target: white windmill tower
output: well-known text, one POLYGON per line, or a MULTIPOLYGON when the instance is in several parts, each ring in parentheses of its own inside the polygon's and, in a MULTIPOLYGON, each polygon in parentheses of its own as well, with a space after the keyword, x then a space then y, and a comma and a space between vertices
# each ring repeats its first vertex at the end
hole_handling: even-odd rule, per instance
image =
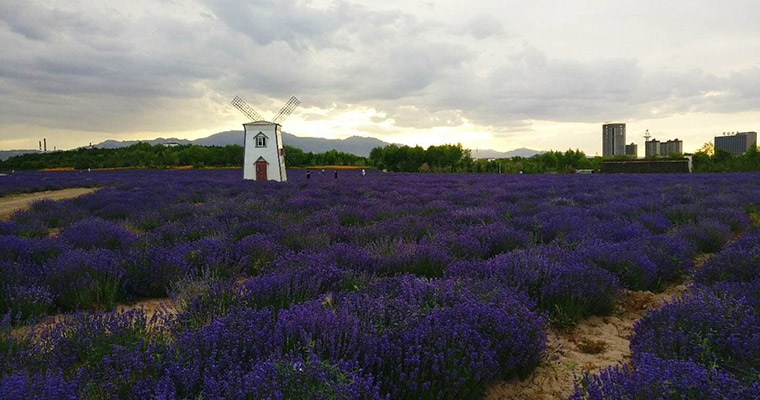
POLYGON ((301 102, 294 96, 287 102, 271 121, 267 121, 240 98, 236 96, 231 103, 252 121, 244 124, 244 156, 243 177, 247 180, 268 180, 283 181, 287 180, 282 137, 281 124, 301 102))

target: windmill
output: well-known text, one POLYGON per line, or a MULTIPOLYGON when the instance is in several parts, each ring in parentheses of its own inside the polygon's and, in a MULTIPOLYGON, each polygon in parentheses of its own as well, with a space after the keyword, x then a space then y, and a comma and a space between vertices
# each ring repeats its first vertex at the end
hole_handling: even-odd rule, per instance
POLYGON ((244 179, 251 180, 268 180, 287 181, 284 156, 284 150, 281 131, 281 123, 293 112, 300 102, 294 95, 289 100, 271 120, 267 121, 243 100, 236 96, 230 103, 252 121, 243 124, 244 130, 244 163, 243 170, 244 179))

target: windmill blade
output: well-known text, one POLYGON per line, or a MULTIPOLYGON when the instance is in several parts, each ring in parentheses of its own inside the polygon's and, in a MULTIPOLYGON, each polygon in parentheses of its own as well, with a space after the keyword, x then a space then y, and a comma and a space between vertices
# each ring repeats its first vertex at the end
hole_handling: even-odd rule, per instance
POLYGON ((263 117, 259 114, 244 101, 237 96, 232 100, 231 104, 237 108, 240 112, 247 116, 253 121, 262 121, 263 117))
POLYGON ((272 122, 279 124, 287 118, 292 112, 301 102, 293 95, 289 100, 278 113, 274 118, 272 122))

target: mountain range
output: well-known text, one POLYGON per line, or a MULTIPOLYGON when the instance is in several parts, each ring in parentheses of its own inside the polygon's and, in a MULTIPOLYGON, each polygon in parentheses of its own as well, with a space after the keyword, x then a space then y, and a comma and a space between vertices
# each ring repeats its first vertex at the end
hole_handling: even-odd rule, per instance
MULTIPOLYGON (((366 157, 374 147, 385 147, 390 144, 377 138, 354 136, 343 139, 329 139, 309 137, 301 137, 283 132, 283 141, 289 145, 301 149, 306 152, 322 153, 334 149, 338 151, 366 157)), ((207 137, 193 140, 170 138, 161 138, 145 141, 153 145, 170 143, 202 145, 207 146, 223 146, 233 144, 243 145, 243 131, 232 130, 217 133, 207 137)), ((485 149, 472 150, 472 158, 508 158, 517 156, 524 157, 530 157, 544 152, 525 148, 519 148, 506 152, 500 152, 495 150, 485 149)), ((114 148, 128 146, 138 141, 122 141, 108 140, 94 146, 101 148, 114 148)))
POLYGON ((0 161, 3 161, 11 157, 13 157, 19 155, 31 153, 36 153, 40 151, 36 150, 0 150, 0 161))
POLYGON ((477 149, 471 151, 471 157, 475 159, 489 159, 493 158, 496 159, 501 158, 522 157, 527 158, 539 154, 545 153, 545 151, 539 151, 526 148, 520 148, 505 152, 500 152, 495 150, 487 149, 477 149))
MULTIPOLYGON (((290 146, 298 148, 306 152, 322 153, 333 149, 338 151, 366 157, 373 148, 386 146, 391 144, 376 138, 353 136, 343 139, 329 139, 309 137, 302 137, 283 132, 283 142, 290 146)), ((145 142, 152 145, 173 143, 209 146, 243 145, 243 131, 232 130, 217 133, 206 137, 193 140, 173 138, 158 138, 150 140, 129 140, 125 141, 107 140, 92 146, 98 148, 122 148, 140 142, 145 142)), ((472 158, 504 158, 517 156, 528 157, 544 152, 523 148, 505 152, 500 152, 493 150, 472 150, 472 158)), ((13 150, 9 151, 0 151, 0 160, 19 154, 36 152, 36 150, 13 150)))
MULTIPOLYGON (((369 137, 352 136, 344 139, 330 139, 296 136, 283 131, 283 142, 290 146, 299 148, 306 152, 322 153, 334 149, 338 151, 367 157, 373 148, 386 146, 391 144, 378 139, 369 137)), ((161 138, 140 141, 154 145, 172 143, 210 146, 243 145, 243 131, 232 130, 217 133, 207 137, 193 140, 170 138, 161 138)), ((136 143, 139 141, 126 141, 106 140, 93 146, 100 148, 114 148, 125 147, 136 143)))

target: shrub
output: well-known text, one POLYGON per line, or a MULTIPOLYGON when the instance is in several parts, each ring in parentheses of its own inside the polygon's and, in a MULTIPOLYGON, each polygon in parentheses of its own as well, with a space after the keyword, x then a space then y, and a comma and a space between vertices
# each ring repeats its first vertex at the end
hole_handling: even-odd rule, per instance
POLYGON ((290 250, 280 245, 270 235, 258 234, 252 234, 241 239, 235 245, 235 255, 240 259, 240 263, 244 271, 251 276, 256 276, 270 263, 279 255, 285 253, 290 250))
POLYGON ((22 322, 34 316, 45 315, 49 312, 53 305, 53 296, 50 292, 47 287, 32 285, 27 286, 7 286, 3 288, 3 294, 0 298, 0 315, 4 315, 7 313, 11 316, 12 322, 22 322))
POLYGON ((713 283, 721 281, 740 282, 749 282, 760 277, 760 237, 760 231, 756 230, 745 235, 732 245, 724 249, 719 253, 709 258, 695 275, 695 283, 702 285, 709 285, 713 283))
POLYGON ((58 237, 63 240, 69 243, 74 247, 84 249, 102 248, 114 250, 119 249, 125 249, 131 246, 137 242, 137 235, 112 222, 92 217, 78 221, 59 233, 58 237))
POLYGON ((605 270, 617 276, 624 287, 633 290, 648 290, 659 291, 663 286, 663 281, 658 273, 658 266, 648 258, 641 248, 624 243, 609 243, 596 241, 584 244, 573 256, 580 262, 587 265, 592 265, 605 270))
POLYGON ((554 251, 549 246, 528 250, 519 250, 497 256, 485 262, 462 262, 453 264, 447 271, 448 275, 454 277, 466 277, 489 281, 501 286, 512 287, 524 292, 537 303, 539 307, 549 313, 552 319, 563 324, 571 324, 584 316, 596 314, 609 314, 614 308, 615 297, 620 289, 619 280, 606 271, 592 266, 587 266, 570 260, 557 262, 550 253, 554 251))
MULTIPOLYGON (((363 335, 354 333, 356 321, 346 325, 341 341, 352 337, 351 346, 326 346, 339 349, 341 357, 358 355, 359 366, 379 380, 383 392, 389 393, 391 398, 410 399, 439 397, 446 398, 471 398, 480 395, 485 384, 497 377, 527 374, 543 355, 546 339, 543 319, 533 311, 533 304, 523 295, 491 285, 444 279, 430 281, 409 275, 397 277, 381 279, 356 293, 346 294, 335 299, 323 299, 323 307, 334 307, 339 315, 342 309, 358 317, 360 331, 372 333, 363 335)), ((346 316, 339 321, 351 321, 346 316)), ((333 344, 336 339, 327 339, 333 344)))
POLYGON ((489 258, 498 254, 529 246, 532 242, 532 238, 530 234, 524 231, 520 231, 513 228, 504 222, 499 222, 488 225, 477 226, 473 233, 475 238, 479 241, 482 247, 482 251, 481 258, 489 258))
POLYGON ((242 303, 240 291, 230 279, 220 279, 208 273, 200 277, 188 276, 172 284, 169 293, 175 308, 179 313, 178 320, 178 325, 182 326, 197 327, 205 325, 218 316, 224 315, 232 308, 242 303))
POLYGON ((760 322, 760 315, 750 307, 740 301, 706 292, 696 292, 648 314, 634 325, 634 335, 631 341, 631 349, 635 357, 649 352, 661 358, 685 360, 690 360, 711 369, 716 368, 735 375, 740 378, 757 379, 758 371, 757 361, 760 357, 760 335, 749 333, 756 332, 760 322))
POLYGON ((0 236, 0 261, 26 262, 28 263, 41 264, 50 259, 56 257, 66 250, 70 248, 66 243, 50 238, 28 238, 9 235, 7 236, 0 236))
POLYGON ((629 251, 646 254, 646 258, 656 265, 657 269, 658 284, 650 285, 649 289, 657 292, 664 288, 665 284, 679 281, 694 271, 694 264, 692 259, 696 253, 696 249, 694 245, 686 239, 676 236, 668 235, 657 235, 630 241, 626 246, 629 251))
POLYGON ((348 275, 339 270, 336 266, 325 263, 320 263, 301 268, 294 268, 279 272, 274 272, 248 279, 241 284, 241 293, 247 305, 258 308, 270 306, 276 308, 286 308, 292 304, 315 298, 320 294, 330 291, 337 291, 342 287, 344 278, 348 275))
POLYGON ((201 392, 203 397, 216 398, 231 398, 240 399, 244 398, 261 399, 279 398, 286 399, 314 399, 379 400, 388 398, 380 395, 378 386, 371 377, 361 373, 357 367, 350 363, 321 360, 315 355, 311 354, 304 356, 299 353, 294 355, 289 354, 281 357, 275 357, 256 363, 250 371, 242 373, 238 370, 229 371, 217 379, 212 378, 204 380, 201 392))
POLYGON ((648 229, 653 232, 659 234, 665 233, 671 229, 674 225, 672 221, 664 214, 660 212, 654 213, 647 213, 641 214, 637 217, 637 221, 642 224, 648 229))
POLYGON ((660 359, 650 354, 643 354, 633 366, 612 366, 594 375, 586 374, 576 386, 574 394, 570 396, 569 400, 659 399, 663 400, 670 399, 676 400, 685 399, 693 400, 732 399, 742 400, 756 399, 760 394, 760 385, 743 386, 729 374, 707 368, 691 361, 687 361, 660 359))
POLYGON ((391 337, 388 342, 392 350, 385 352, 380 370, 372 373, 381 377, 381 382, 392 398, 409 399, 431 399, 446 398, 471 399, 480 397, 486 384, 496 379, 516 374, 526 376, 542 357, 546 338, 537 316, 523 307, 514 307, 514 301, 508 301, 508 296, 505 302, 486 302, 464 301, 449 308, 442 308, 431 311, 406 330, 398 332, 399 337, 391 337))
POLYGON ((3 393, 3 398, 10 400, 45 399, 74 399, 79 398, 79 389, 76 382, 67 381, 60 370, 43 373, 30 374, 23 372, 19 372, 0 377, 0 393, 3 393))
POLYGON ((730 227, 726 224, 720 221, 713 219, 704 219, 695 224, 686 225, 679 227, 678 234, 683 237, 689 240, 696 246, 699 251, 707 253, 713 253, 719 251, 723 246, 730 239, 731 233, 730 227))
POLYGON ((119 257, 113 251, 101 249, 93 250, 70 250, 44 265, 44 279, 56 298, 56 302, 63 310, 112 308, 119 301, 123 299, 124 293, 124 271, 119 262, 119 257))
POLYGON ((162 339, 164 335, 162 330, 168 316, 159 312, 155 313, 150 320, 141 308, 122 312, 89 313, 81 312, 68 315, 56 324, 41 330, 29 355, 35 362, 30 365, 30 371, 42 372, 59 368, 68 376, 76 376, 75 372, 81 367, 96 369, 103 358, 113 353, 116 348, 138 348, 147 349, 151 342, 162 339))
POLYGON ((381 274, 387 276, 411 273, 421 277, 433 278, 442 276, 444 270, 453 259, 447 249, 439 246, 426 240, 418 243, 397 240, 391 241, 384 240, 373 243, 369 248, 370 253, 378 259, 378 269, 381 274))
POLYGON ((213 275, 220 277, 230 277, 235 276, 241 272, 242 268, 240 260, 233 251, 222 240, 218 239, 205 238, 180 245, 175 250, 180 252, 187 263, 188 267, 192 274, 199 275, 207 270, 211 271, 213 275))
POLYGON ((226 314, 213 318, 206 326, 202 325, 176 333, 177 338, 174 347, 177 356, 174 367, 168 373, 179 391, 188 395, 200 392, 205 379, 222 378, 227 372, 243 368, 245 370, 274 352, 272 337, 276 316, 268 309, 258 310, 236 307, 231 307, 226 314))
POLYGON ((170 247, 152 246, 145 246, 127 251, 123 265, 125 272, 126 291, 131 294, 141 296, 162 297, 166 296, 169 286, 173 283, 188 275, 195 275, 196 271, 191 270, 189 263, 184 257, 180 249, 170 247))
POLYGON ((150 322, 141 310, 133 310, 122 313, 96 313, 92 314, 78 313, 67 316, 53 326, 40 329, 34 341, 27 344, 27 349, 19 355, 19 366, 16 373, 0 378, 0 391, 12 398, 81 398, 124 398, 132 395, 134 390, 159 375, 163 366, 161 362, 167 355, 162 349, 161 343, 165 335, 159 327, 169 320, 158 321, 167 316, 156 314, 150 322))

